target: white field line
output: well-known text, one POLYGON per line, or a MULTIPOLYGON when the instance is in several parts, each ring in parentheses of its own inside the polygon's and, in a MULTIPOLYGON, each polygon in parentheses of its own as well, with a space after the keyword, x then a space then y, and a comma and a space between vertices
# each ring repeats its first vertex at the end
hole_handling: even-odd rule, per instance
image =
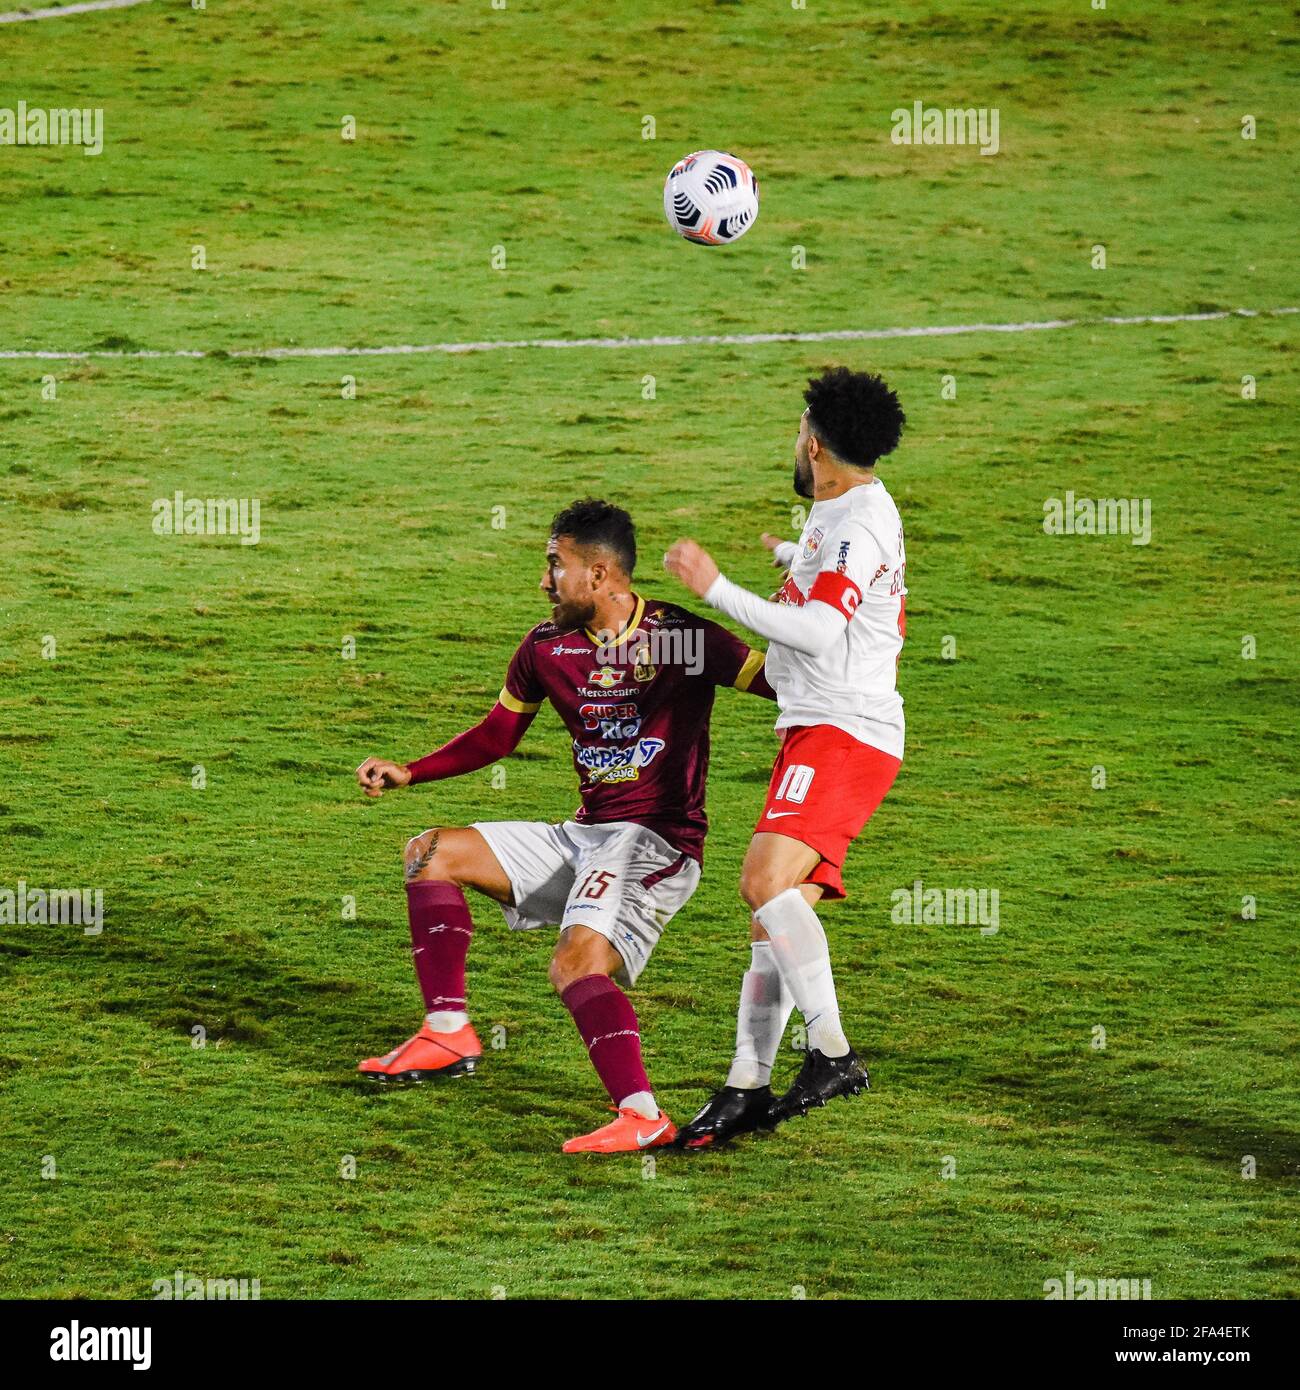
POLYGON ((528 349, 612 349, 855 341, 940 337, 984 333, 1017 333, 1094 326, 1136 326, 1210 322, 1234 318, 1273 317, 1300 313, 1300 306, 1258 310, 1242 309, 1183 314, 1043 320, 1014 323, 989 323, 865 329, 688 336, 671 335, 648 337, 501 340, 414 345, 305 347, 295 346, 229 350, 178 349, 168 350, 0 350, 0 360, 164 359, 222 357, 236 358, 323 358, 449 354, 528 349))
POLYGON ((84 0, 84 2, 55 7, 12 12, 0 14, 0 24, 9 24, 44 20, 97 11, 124 8, 147 2, 147 0, 84 0))

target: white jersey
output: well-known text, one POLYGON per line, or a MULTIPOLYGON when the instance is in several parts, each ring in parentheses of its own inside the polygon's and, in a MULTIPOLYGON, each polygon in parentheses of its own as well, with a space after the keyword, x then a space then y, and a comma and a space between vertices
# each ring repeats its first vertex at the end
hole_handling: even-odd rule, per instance
POLYGON ((883 483, 878 480, 852 487, 837 498, 814 502, 777 601, 801 606, 812 598, 833 605, 849 618, 844 634, 823 654, 813 658, 776 641, 768 645, 766 675, 776 691, 780 712, 776 728, 829 724, 900 759, 904 749, 903 701, 896 688, 897 665, 905 630, 905 552, 901 516, 883 483))

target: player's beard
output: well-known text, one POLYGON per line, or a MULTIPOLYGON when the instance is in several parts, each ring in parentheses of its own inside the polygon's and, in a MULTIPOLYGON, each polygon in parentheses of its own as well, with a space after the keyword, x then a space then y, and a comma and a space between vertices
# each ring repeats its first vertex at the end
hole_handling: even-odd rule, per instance
POLYGON ((805 448, 797 444, 795 454, 795 462, 793 484, 795 493, 801 497, 810 498, 814 497, 812 465, 805 448))
POLYGON ((595 601, 589 600, 585 602, 558 600, 552 604, 552 621, 560 632, 589 627, 596 617, 595 601))

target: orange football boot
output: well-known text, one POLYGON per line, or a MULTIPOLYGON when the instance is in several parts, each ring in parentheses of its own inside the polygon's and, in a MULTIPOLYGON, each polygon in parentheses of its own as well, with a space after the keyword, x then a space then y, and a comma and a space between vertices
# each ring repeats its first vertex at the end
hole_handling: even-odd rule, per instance
POLYGON ((362 1075, 381 1082, 418 1082, 472 1074, 482 1052, 481 1045, 471 1025, 467 1024, 452 1032, 434 1032, 426 1022, 417 1034, 383 1057, 364 1059, 357 1068, 362 1075))
POLYGON ((661 1111, 656 1120, 647 1120, 632 1109, 619 1109, 616 1119, 589 1134, 572 1138, 563 1144, 562 1151, 566 1153, 609 1153, 632 1152, 670 1144, 676 1137, 676 1127, 666 1114, 661 1111))

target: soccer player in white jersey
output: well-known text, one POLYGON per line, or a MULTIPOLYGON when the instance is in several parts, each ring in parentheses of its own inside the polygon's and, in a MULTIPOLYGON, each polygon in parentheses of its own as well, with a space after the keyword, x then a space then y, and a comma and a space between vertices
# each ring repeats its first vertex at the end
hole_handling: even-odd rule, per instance
POLYGON ((740 892, 751 911, 751 964, 742 981, 735 1056, 725 1084, 679 1134, 680 1147, 703 1149, 869 1087, 868 1073, 843 1033, 825 931, 814 908, 821 900, 845 897, 841 869, 847 848, 880 804, 899 770, 904 748, 904 719, 895 677, 905 630, 905 554, 901 517, 875 467, 898 444, 905 418, 896 396, 880 377, 840 367, 809 382, 795 450, 795 490, 813 502, 798 544, 763 536, 786 580, 771 601, 730 581, 697 542, 680 539, 665 556, 665 567, 705 601, 769 641, 766 669, 777 696, 782 741, 763 808, 742 867, 740 892), (797 1004, 807 1025, 808 1045, 803 1066, 789 1091, 777 1098, 770 1091, 772 1065, 792 1009, 797 1004))

